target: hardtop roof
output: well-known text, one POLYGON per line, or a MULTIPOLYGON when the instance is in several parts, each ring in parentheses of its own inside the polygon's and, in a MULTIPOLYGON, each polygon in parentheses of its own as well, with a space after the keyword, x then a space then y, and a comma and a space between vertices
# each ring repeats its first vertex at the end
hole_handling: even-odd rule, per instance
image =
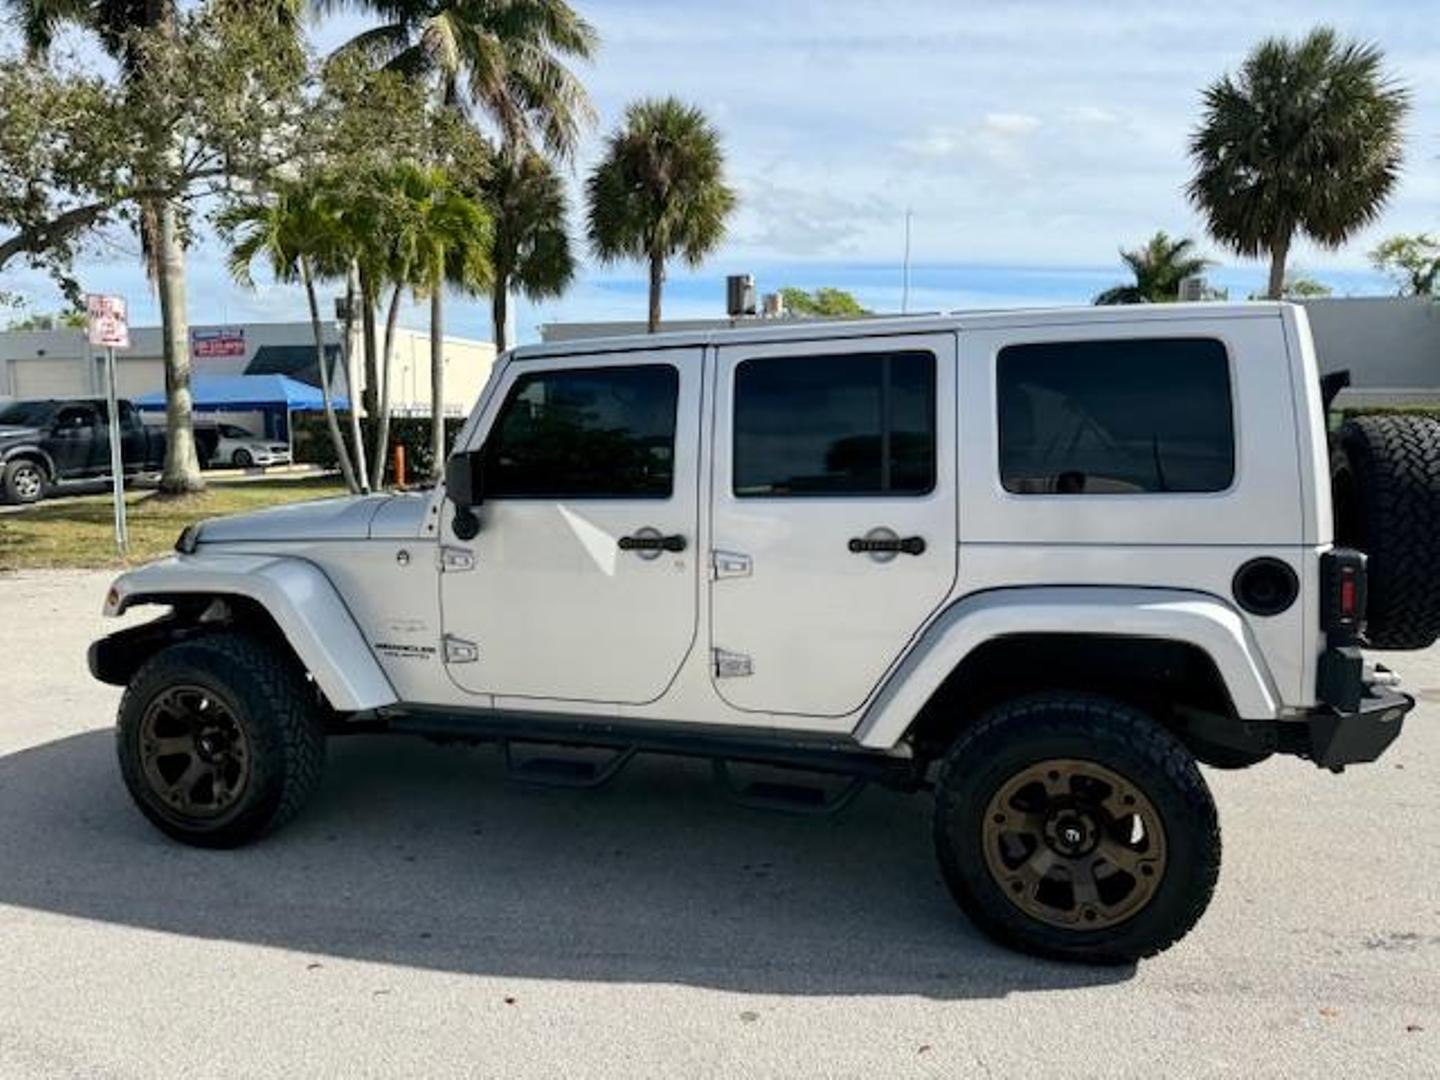
POLYGON ((1205 321, 1275 317, 1295 305, 1279 301, 1241 301, 976 310, 911 316, 891 316, 844 320, 757 319, 739 326, 592 338, 519 346, 510 353, 515 361, 576 354, 774 342, 860 338, 953 331, 1102 323, 1205 321))

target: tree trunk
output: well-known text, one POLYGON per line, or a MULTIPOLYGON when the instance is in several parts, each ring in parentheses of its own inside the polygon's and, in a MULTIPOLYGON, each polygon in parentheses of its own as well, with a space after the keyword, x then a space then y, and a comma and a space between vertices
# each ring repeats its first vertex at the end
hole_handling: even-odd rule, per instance
POLYGON ((649 265, 649 302, 647 332, 652 334, 658 331, 661 320, 661 299, 665 275, 664 256, 658 252, 651 254, 649 265))
POLYGON ((342 477, 349 491, 356 493, 359 489, 333 406, 330 372, 325 347, 324 336, 314 282, 310 272, 309 260, 302 256, 300 260, 300 272, 307 296, 310 313, 323 402, 327 425, 342 477))
POLYGON ((394 334, 403 287, 397 284, 393 288, 388 307, 383 351, 379 374, 379 412, 371 466, 371 486, 375 491, 383 488, 389 445, 389 436, 391 413, 390 374, 394 340, 394 334))
POLYGON ((1275 236, 1271 243, 1270 252, 1271 258, 1266 296, 1272 300, 1282 299, 1284 294, 1286 264, 1291 238, 1289 234, 1275 236))
POLYGON ((354 455, 355 477, 361 493, 370 493, 366 454, 360 417, 362 406, 360 394, 360 372, 353 347, 354 329, 354 311, 358 293, 357 274, 353 265, 347 277, 346 296, 346 314, 343 349, 349 402, 350 432, 354 455))
POLYGON ((203 491, 205 486, 200 470, 194 435, 185 273, 185 254, 179 230, 178 209, 173 200, 164 199, 155 207, 156 233, 154 237, 157 286, 160 300, 166 395, 167 443, 160 488, 163 493, 176 494, 203 491))
POLYGON ((508 279, 498 273, 492 289, 492 333, 497 355, 505 351, 508 346, 507 337, 508 307, 508 279))
POLYGON ((372 417, 378 415, 378 391, 380 382, 378 366, 375 313, 375 305, 378 298, 377 283, 371 280, 370 275, 361 270, 359 280, 359 293, 362 305, 362 343, 364 359, 364 388, 360 396, 364 411, 372 417))
POLYGON ((435 285, 431 298, 430 337, 431 371, 431 398, 432 420, 431 446, 432 460, 430 479, 438 484, 443 475, 446 455, 444 382, 445 366, 443 343, 444 318, 443 307, 443 283, 435 285))

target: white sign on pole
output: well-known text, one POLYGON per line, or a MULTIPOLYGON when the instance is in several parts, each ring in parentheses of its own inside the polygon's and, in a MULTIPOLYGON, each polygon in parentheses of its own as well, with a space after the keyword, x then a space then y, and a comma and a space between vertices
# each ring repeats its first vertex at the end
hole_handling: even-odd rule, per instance
POLYGON ((91 294, 86 297, 87 318, 90 345, 115 349, 130 349, 126 304, 123 297, 91 294))
POLYGON ((106 349, 107 426, 109 434, 115 537, 118 554, 125 556, 128 544, 128 534, 123 484, 123 462, 115 360, 115 349, 128 349, 130 345, 125 301, 122 297, 91 294, 86 296, 86 303, 89 343, 106 349))

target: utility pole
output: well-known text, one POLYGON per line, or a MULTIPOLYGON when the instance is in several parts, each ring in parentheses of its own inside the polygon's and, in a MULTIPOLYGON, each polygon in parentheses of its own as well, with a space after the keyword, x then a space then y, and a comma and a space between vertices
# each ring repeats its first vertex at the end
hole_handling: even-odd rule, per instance
POLYGON ((905 213, 904 242, 904 253, 902 273, 902 293, 901 314, 908 314, 908 303, 910 284, 911 238, 912 210, 908 206, 905 213))

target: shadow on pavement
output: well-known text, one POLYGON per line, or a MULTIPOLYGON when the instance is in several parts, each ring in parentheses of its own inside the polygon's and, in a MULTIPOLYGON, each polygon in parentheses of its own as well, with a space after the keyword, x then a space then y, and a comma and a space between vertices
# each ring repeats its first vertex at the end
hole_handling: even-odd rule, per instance
POLYGON ((534 789, 507 783, 494 749, 441 748, 399 737, 361 736, 333 740, 324 788, 301 818, 263 843, 231 853, 194 850, 166 840, 141 818, 122 789, 109 730, 87 733, 0 757, 0 903, 163 932, 452 972, 533 978, 672 983, 746 992, 815 995, 912 994, 935 998, 998 997, 1011 992, 1089 986, 1127 979, 1134 971, 1054 965, 1011 954, 982 939, 955 907, 939 878, 930 849, 928 799, 870 789, 842 813, 829 819, 765 813, 734 806, 715 788, 703 763, 646 758, 599 792, 534 789))

